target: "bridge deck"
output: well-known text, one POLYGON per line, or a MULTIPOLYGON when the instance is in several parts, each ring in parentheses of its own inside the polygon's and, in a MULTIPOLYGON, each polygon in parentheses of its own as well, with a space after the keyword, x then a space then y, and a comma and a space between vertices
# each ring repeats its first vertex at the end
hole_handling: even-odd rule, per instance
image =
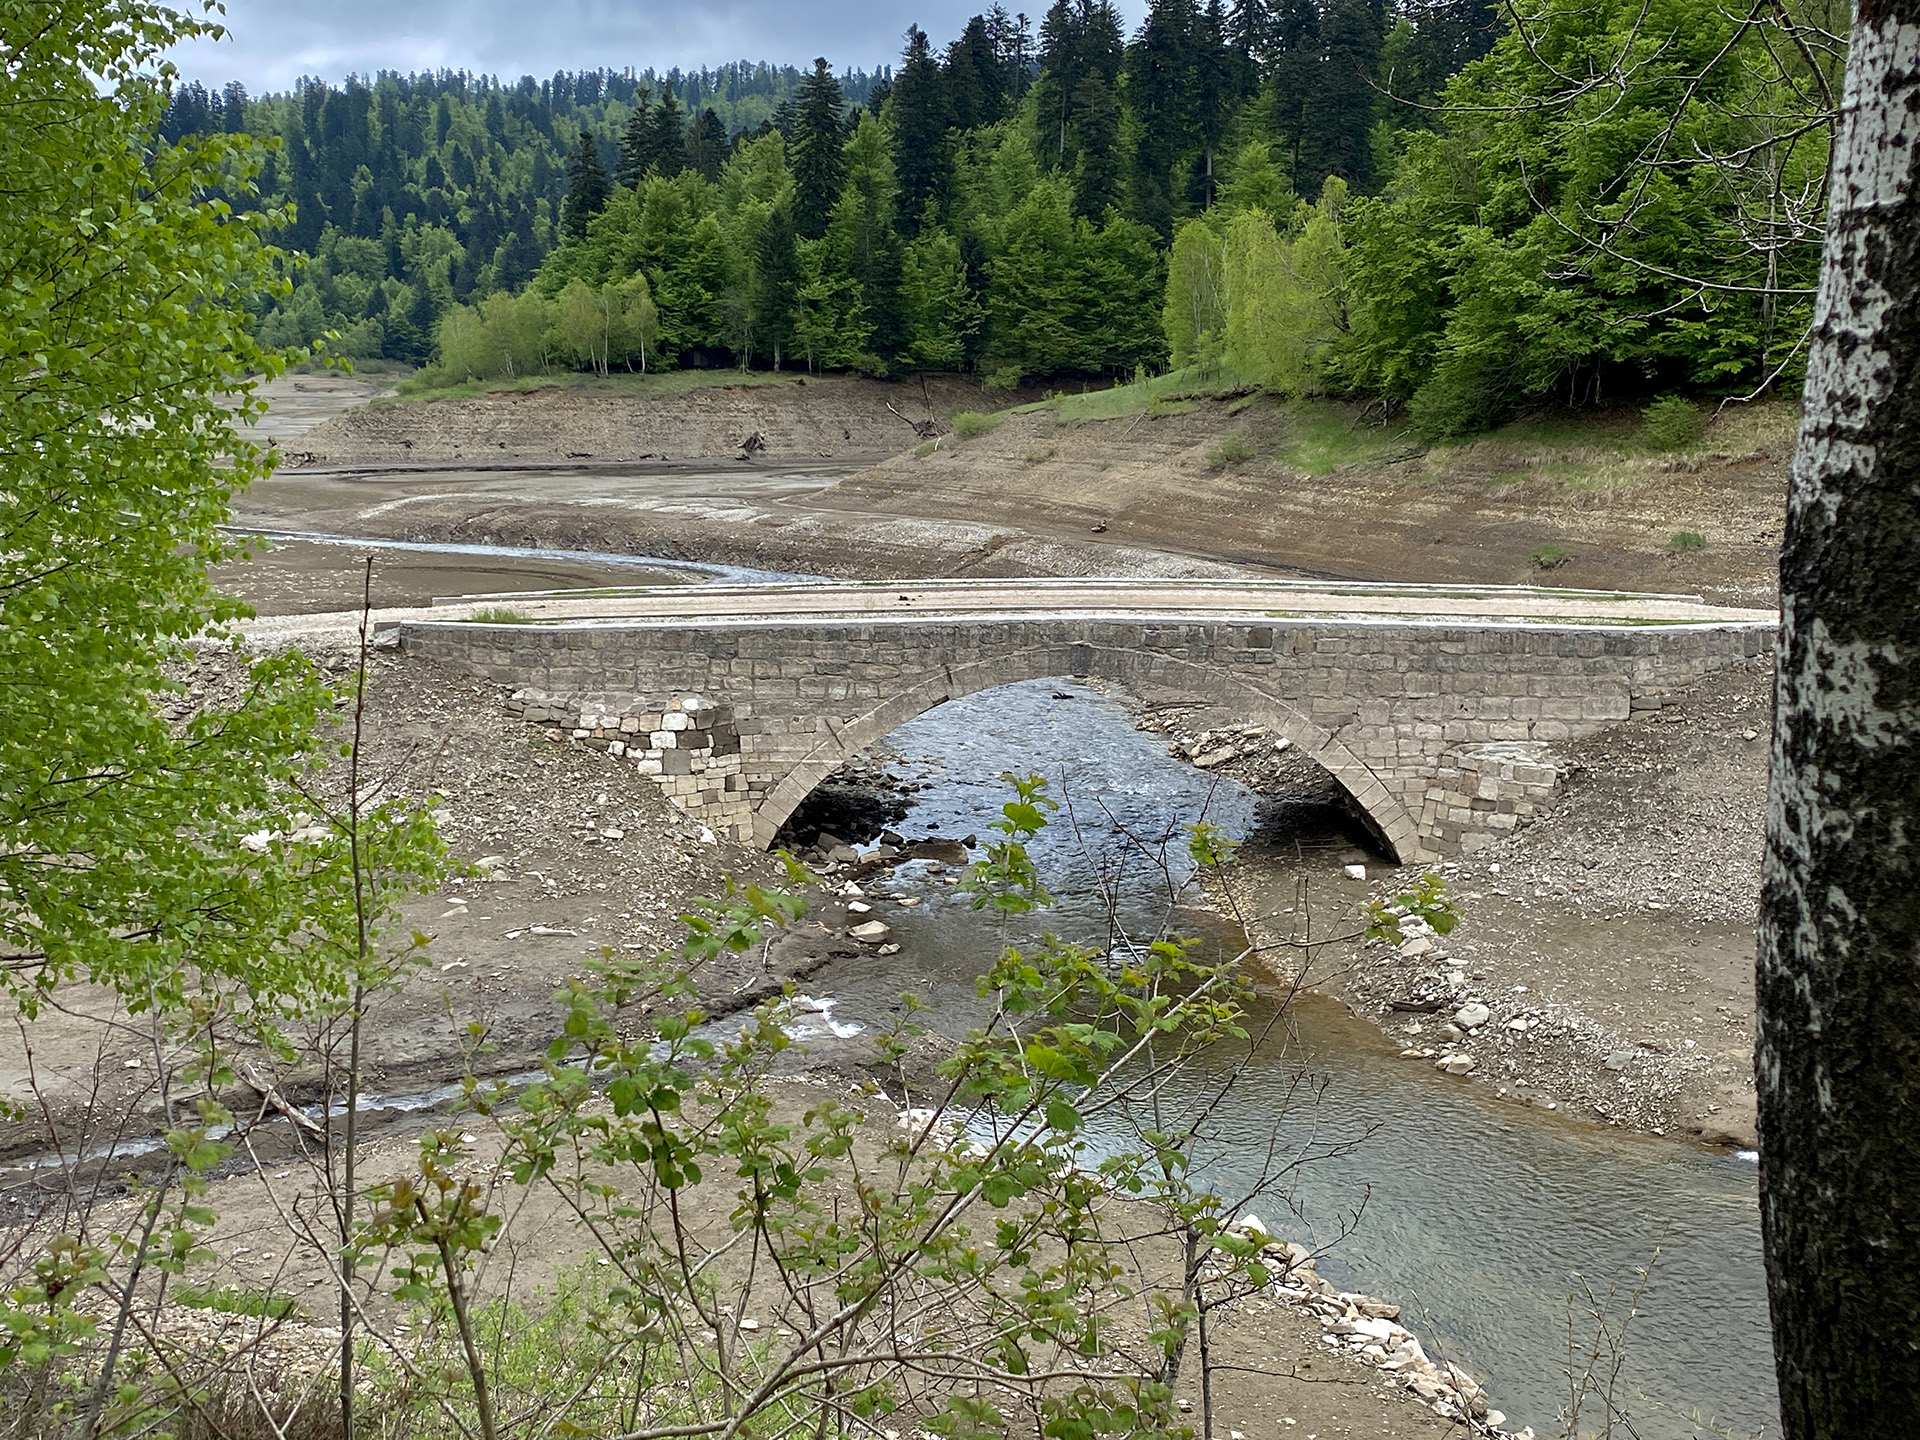
POLYGON ((1026 619, 1053 616, 1184 620, 1273 618, 1445 624, 1511 624, 1592 626, 1773 625, 1775 612, 1708 605, 1698 596, 1627 593, 1523 586, 1495 587, 1194 579, 1011 579, 676 586, 435 598, 436 618, 456 619, 486 607, 507 607, 535 623, 630 625, 698 623, 704 625, 954 619, 1026 619))

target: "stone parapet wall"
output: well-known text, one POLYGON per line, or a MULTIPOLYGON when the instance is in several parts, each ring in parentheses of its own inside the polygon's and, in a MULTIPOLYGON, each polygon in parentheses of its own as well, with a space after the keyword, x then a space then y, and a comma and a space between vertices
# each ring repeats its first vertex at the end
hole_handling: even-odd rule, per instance
POLYGON ((946 700, 1014 681, 1052 676, 1098 676, 1142 696, 1173 695, 1224 707, 1298 745, 1340 779, 1404 859, 1459 853, 1512 826, 1553 787, 1534 764, 1483 747, 1556 744, 1591 733, 1717 669, 1771 649, 1772 629, 1750 624, 1611 627, 1301 619, 1258 623, 1064 616, 1028 619, 905 616, 881 620, 515 625, 407 621, 402 644, 525 690, 526 717, 635 756, 687 808, 738 835, 743 804, 763 845, 809 790, 841 763, 916 715, 946 700), (662 740, 675 713, 701 737, 724 733, 702 707, 727 716, 729 750, 713 750, 699 771, 662 740))

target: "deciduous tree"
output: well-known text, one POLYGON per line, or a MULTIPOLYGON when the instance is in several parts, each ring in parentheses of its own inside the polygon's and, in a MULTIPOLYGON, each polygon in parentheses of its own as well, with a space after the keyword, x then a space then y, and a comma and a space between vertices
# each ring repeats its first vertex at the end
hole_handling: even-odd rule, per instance
POLYGON ((1784 1432, 1790 1440, 1890 1440, 1911 1435, 1920 1409, 1920 1375, 1911 1334, 1881 1318, 1920 1309, 1920 863, 1920 279, 1920 4, 1910 0, 1860 0, 1852 27, 1842 127, 1834 155, 1832 201, 1781 567, 1782 621, 1759 964, 1757 1077, 1761 1143, 1761 1204, 1784 1432))

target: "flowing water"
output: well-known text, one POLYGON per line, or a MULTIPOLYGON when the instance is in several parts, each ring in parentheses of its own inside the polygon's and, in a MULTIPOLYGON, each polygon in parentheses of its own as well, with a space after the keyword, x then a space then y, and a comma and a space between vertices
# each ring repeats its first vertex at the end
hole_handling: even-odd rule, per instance
MULTIPOLYGON (((1294 1006, 1294 1039, 1258 1058, 1235 1087, 1205 1154, 1207 1182, 1231 1196, 1254 1183, 1277 1135, 1284 1153, 1317 1148, 1322 1156, 1299 1169, 1289 1208, 1264 1197, 1254 1208, 1276 1232, 1334 1245, 1321 1269, 1332 1281, 1395 1301, 1430 1350, 1481 1376, 1512 1425, 1553 1435, 1566 1400, 1570 1315, 1576 1341, 1590 1341, 1593 1327, 1581 1291, 1615 1288, 1614 1322, 1626 1314, 1640 1269, 1653 1266, 1635 1305, 1621 1390, 1642 1440, 1701 1434, 1708 1419, 1739 1434, 1777 1431, 1752 1163, 1658 1138, 1623 1134, 1497 1100, 1488 1089, 1397 1058, 1397 1046, 1337 1003, 1309 994, 1294 1006), (1326 1083, 1302 1088, 1303 1068, 1326 1083)), ((1139 732, 1116 700, 1080 685, 1044 681, 1006 687, 942 706, 903 727, 886 742, 896 767, 931 781, 898 829, 907 836, 980 834, 1009 793, 1000 772, 1041 772, 1066 805, 1034 848, 1058 904, 1029 926, 1100 944, 1108 933, 1102 886, 1121 892, 1129 931, 1152 930, 1170 918, 1169 874, 1183 879, 1179 827, 1202 816, 1243 837, 1273 818, 1251 793, 1167 758, 1161 738, 1139 732)), ((985 1015, 970 982, 1003 942, 998 925, 916 863, 868 889, 923 895, 922 906, 886 911, 902 953, 847 962, 814 982, 840 1023, 881 1022, 904 988, 930 999, 935 1027, 958 1032, 985 1015)), ((1187 911, 1174 927, 1234 954, 1245 940, 1215 916, 1187 911)), ((1325 834, 1332 859, 1359 835, 1325 834)), ((1267 982, 1263 1004, 1276 1003, 1280 987, 1267 982)))

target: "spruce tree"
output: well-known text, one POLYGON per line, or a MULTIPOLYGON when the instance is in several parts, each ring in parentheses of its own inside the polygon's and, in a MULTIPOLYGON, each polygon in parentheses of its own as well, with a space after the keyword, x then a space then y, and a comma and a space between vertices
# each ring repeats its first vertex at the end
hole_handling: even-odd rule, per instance
POLYGON ((985 16, 976 14, 968 21, 961 35, 948 47, 945 71, 947 101, 953 125, 962 131, 997 122, 1005 112, 1008 90, 1006 67, 997 50, 985 16))
POLYGON ((889 105, 899 212, 903 232, 911 236, 930 206, 938 208, 950 186, 951 158, 947 140, 948 108, 944 80, 924 32, 916 25, 909 27, 902 66, 893 86, 889 105))
POLYGON ((1383 38, 1383 18, 1373 0, 1332 0, 1320 22, 1320 53, 1310 91, 1302 146, 1308 174, 1295 176, 1296 187, 1305 195, 1317 194, 1322 179, 1337 174, 1358 192, 1370 189, 1373 178, 1372 127, 1378 96, 1377 82, 1383 38))
POLYGON ((585 238, 589 221, 604 209, 610 197, 612 186, 594 138, 589 132, 581 130, 576 146, 567 163, 566 172, 568 187, 563 209, 563 229, 571 239, 585 238))
POLYGON ((644 89, 637 94, 635 109, 624 130, 620 142, 621 157, 618 178, 621 185, 636 188, 657 163, 651 114, 650 92, 644 89))
POLYGON ((784 203, 775 208, 758 237, 753 262, 751 297, 753 334, 761 350, 769 355, 776 372, 792 348, 795 308, 801 273, 791 204, 784 203))
POLYGON ((812 240, 824 234, 843 181, 846 166, 841 152, 846 138, 842 120, 843 94, 824 57, 815 59, 813 70, 800 88, 791 138, 795 199, 794 219, 798 235, 812 240))
POLYGON ((692 128, 687 146, 689 167, 710 182, 717 182, 728 153, 728 142, 725 130, 715 110, 711 106, 704 108, 692 128))
POLYGON ((1304 188, 1303 168, 1309 109, 1317 79, 1320 17, 1313 0, 1278 0, 1270 15, 1269 38, 1271 47, 1269 109, 1270 127, 1287 151, 1290 177, 1297 188, 1304 188))
POLYGON ((1072 114, 1078 145, 1074 187, 1076 214, 1098 221, 1110 207, 1118 205, 1122 198, 1122 171, 1119 147, 1120 107, 1102 77, 1098 73, 1085 75, 1076 90, 1072 114))
POLYGON ((1192 114, 1196 85, 1195 44, 1198 20, 1192 0, 1151 0, 1146 20, 1127 55, 1129 100, 1139 126, 1131 179, 1132 217, 1167 238, 1171 233, 1174 210, 1176 169, 1195 147, 1191 144, 1192 114))
POLYGON ((671 88, 663 86, 659 101, 651 113, 651 126, 654 161, 661 175, 671 178, 688 168, 688 141, 686 116, 671 88))

